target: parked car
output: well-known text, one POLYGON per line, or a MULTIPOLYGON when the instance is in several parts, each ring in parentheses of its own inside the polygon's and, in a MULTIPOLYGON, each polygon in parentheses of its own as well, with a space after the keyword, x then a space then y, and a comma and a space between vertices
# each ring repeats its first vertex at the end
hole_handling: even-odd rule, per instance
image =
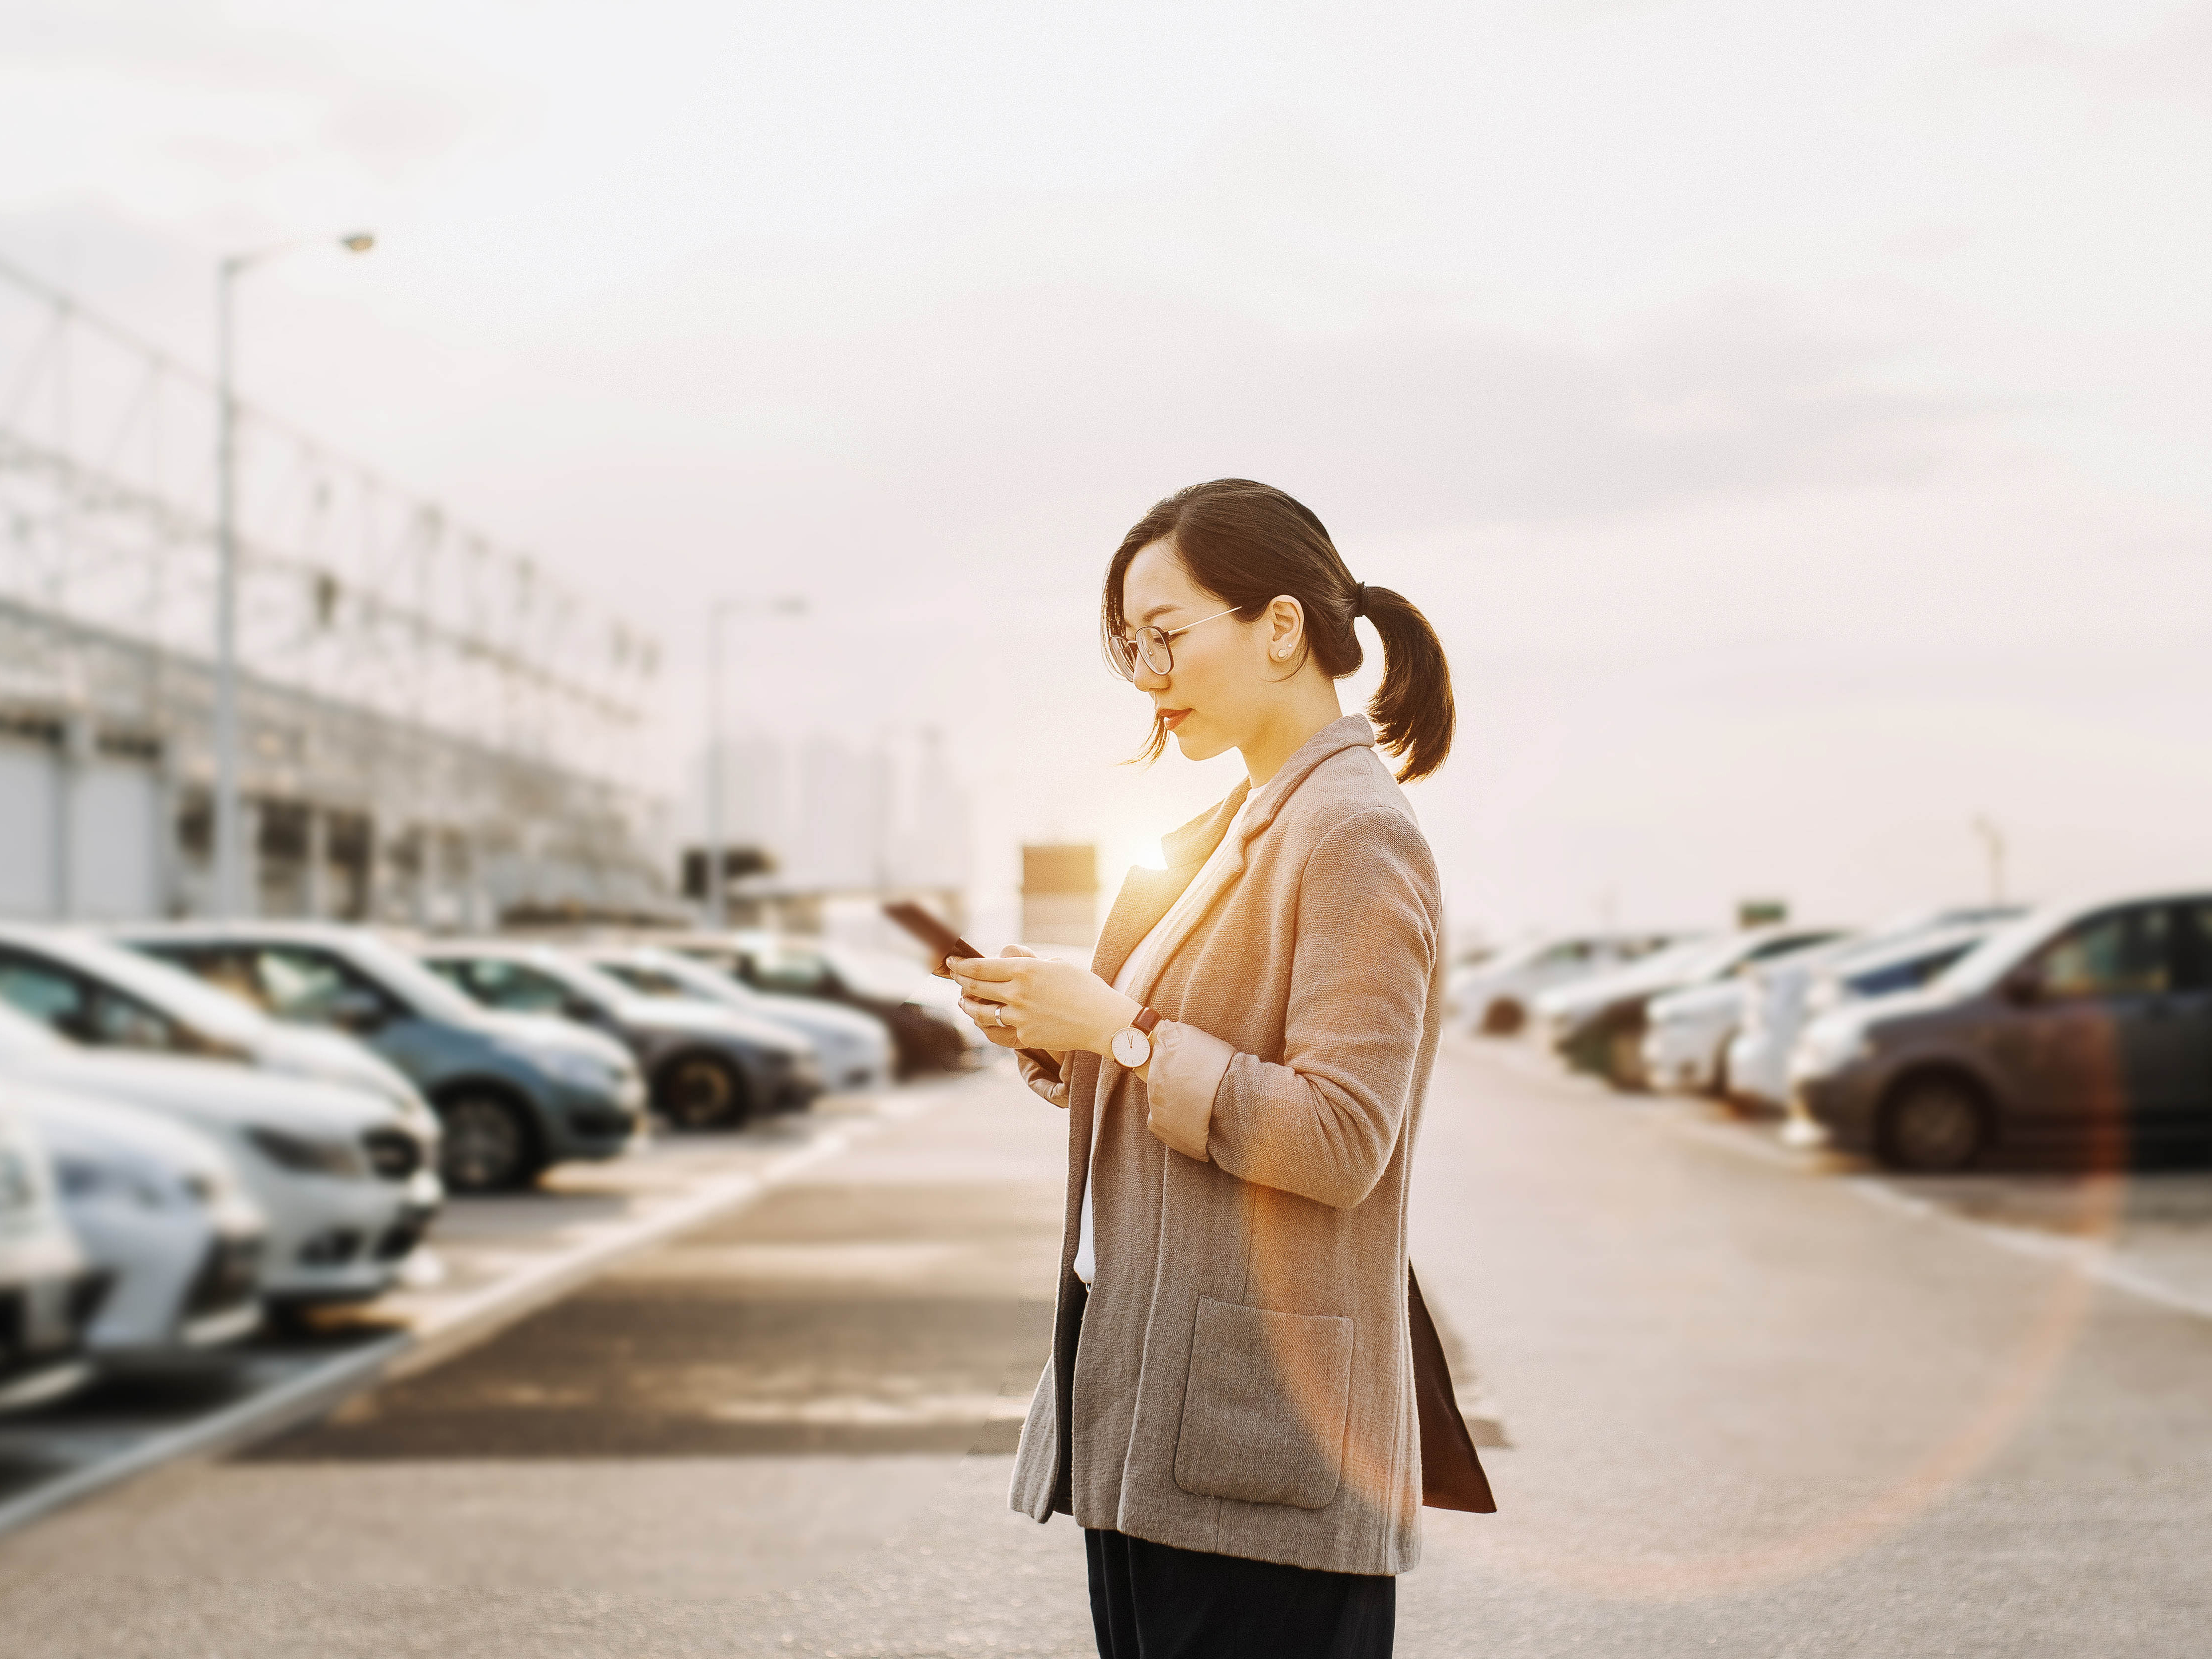
POLYGON ((608 1158, 623 1153, 643 1123, 646 1094, 635 1063, 621 1043, 557 1019, 505 1015, 486 1011, 410 955, 366 929, 316 923, 178 924, 128 931, 127 943, 247 999, 281 1020, 335 1028, 361 1039, 409 1078, 432 1105, 443 1127, 440 1169, 448 1188, 480 1193, 527 1185, 544 1167, 568 1158, 608 1158))
POLYGON ((62 1215, 46 1150, 29 1123, 0 1088, 0 1413, 27 1409, 63 1397, 89 1379, 93 1370, 83 1352, 84 1335, 106 1290, 105 1279, 91 1265, 62 1215))
POLYGON ((712 964, 760 991, 841 1004, 873 1015, 888 1026, 895 1048, 901 1078, 931 1070, 950 1069, 974 1060, 988 1046, 957 1010, 957 989, 908 962, 819 942, 758 933, 678 937, 667 948, 712 964))
POLYGON ((0 1083, 57 1090, 137 1107, 197 1130, 216 1143, 268 1222, 260 1287, 268 1302, 283 1310, 371 1298, 387 1289, 439 1211, 443 1193, 429 1162, 435 1143, 385 1098, 359 1090, 168 1056, 81 1048, 6 1006, 0 1005, 0 1083))
POLYGON ((1632 1090, 1646 1087, 1642 1047, 1650 1000, 1671 991, 1731 978, 1751 964, 1835 937, 1835 929, 1778 926, 1750 929, 1722 937, 1692 941, 1660 951, 1621 970, 1555 988, 1539 996, 1535 1006, 1549 1045, 1572 1066, 1601 1074, 1617 1087, 1632 1090))
POLYGON ((1744 1018, 1747 1005, 1756 998, 1755 974, 1784 971, 1834 948, 1834 941, 1822 940, 1803 947, 1766 957, 1755 966, 1740 965, 1736 972, 1653 997, 1647 1005, 1640 1059, 1642 1074, 1650 1086, 1664 1091, 1725 1097, 1733 1090, 1726 1068, 1732 1042, 1744 1018))
POLYGON ((1999 1151, 2063 1146, 2103 1161, 2122 1161, 2136 1145, 2176 1139, 2202 1144, 2212 1132, 2212 892, 2181 892, 2051 908, 1999 930, 1923 989, 1841 1006, 1812 1022, 1791 1060, 1792 1109, 1838 1146, 1905 1170, 1936 1172, 1967 1169, 1999 1151))
POLYGON ((1519 1033, 1526 1026, 1533 999, 1546 989, 1621 968, 1663 947, 1669 942, 1667 935, 1605 933, 1546 937, 1502 951, 1481 961, 1455 967, 1448 980, 1448 1000, 1453 1019, 1466 1030, 1502 1037, 1519 1033))
POLYGON ((580 953, 592 964, 642 995, 704 1001, 769 1021, 811 1041, 821 1059, 826 1087, 854 1091, 887 1086, 892 1076, 894 1049, 885 1024, 872 1014, 823 1001, 758 991, 706 963, 672 951, 648 947, 598 947, 580 953))
POLYGON ((579 957, 540 944, 484 942, 440 944, 419 953, 428 967, 485 1006, 510 1012, 551 1015, 593 1029, 627 1045, 647 1079, 650 1098, 671 1123, 683 1128, 733 1127, 755 1114, 805 1109, 821 1092, 823 1074, 812 1043, 770 1021, 716 1004, 647 996, 579 957))
POLYGON ((1730 1097, 1745 1105, 1780 1111, 1787 1102, 1789 1057, 1809 1019, 1845 1001, 1917 988, 1944 971, 1994 931, 1998 920, 1948 923, 1938 918, 1913 918, 1868 936, 1762 965, 1746 976, 1741 1026, 1729 1046, 1724 1081, 1730 1097))
POLYGON ((178 1352, 215 1347, 248 1336, 261 1322, 260 1276, 267 1222, 216 1146, 202 1133, 157 1115, 85 1095, 15 1085, 9 1089, 12 1101, 36 1128, 49 1152, 64 1217, 91 1262, 112 1281, 86 1335, 87 1352, 106 1365, 162 1362, 178 1352))
POLYGON ((405 1076, 352 1038, 339 1032, 284 1024, 174 967, 97 934, 75 928, 0 924, 0 997, 76 1042, 240 1062, 276 1073, 349 1085, 386 1096, 403 1110, 430 1123, 428 1108, 405 1076))

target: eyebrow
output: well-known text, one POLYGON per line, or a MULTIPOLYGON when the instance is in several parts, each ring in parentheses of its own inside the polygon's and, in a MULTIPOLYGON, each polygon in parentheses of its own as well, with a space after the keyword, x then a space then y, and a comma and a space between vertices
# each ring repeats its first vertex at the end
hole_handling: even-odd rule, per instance
POLYGON ((1154 605, 1143 613, 1138 619, 1140 623, 1150 624, 1162 614, 1176 611, 1181 608, 1176 603, 1169 602, 1154 605))

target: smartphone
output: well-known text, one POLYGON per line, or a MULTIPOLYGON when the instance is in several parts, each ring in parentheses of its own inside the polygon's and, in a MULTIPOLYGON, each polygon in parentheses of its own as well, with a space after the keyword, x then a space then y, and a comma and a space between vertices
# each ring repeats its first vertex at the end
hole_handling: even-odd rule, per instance
MULTIPOLYGON (((965 940, 921 905, 905 901, 884 903, 883 914, 927 945, 932 951, 932 971, 940 977, 950 977, 941 965, 947 957, 981 957, 986 954, 965 940)), ((1046 1051, 1025 1048, 1016 1051, 1050 1072, 1058 1073, 1058 1061, 1046 1051)))
POLYGON ((932 950, 931 972, 941 977, 947 977, 942 964, 946 957, 980 957, 986 954, 961 938, 925 908, 913 902, 885 902, 882 908, 884 915, 932 950))

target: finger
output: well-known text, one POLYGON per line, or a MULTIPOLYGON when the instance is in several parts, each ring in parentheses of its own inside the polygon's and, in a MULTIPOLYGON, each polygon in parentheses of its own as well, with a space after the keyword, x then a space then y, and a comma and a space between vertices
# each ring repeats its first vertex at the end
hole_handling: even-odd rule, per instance
POLYGON ((1018 1036, 1011 1028, 1004 1029, 985 1026, 984 1032, 987 1041, 995 1046, 1010 1049, 1020 1047, 1018 1036))
POLYGON ((958 959, 958 966, 954 971, 955 977, 965 980, 1000 982, 1018 979, 1028 970, 1025 962, 1021 958, 1001 957, 966 959, 958 959))
POLYGON ((988 1027, 996 1024, 1000 1018, 1007 1017, 1004 1003, 963 995, 960 1003, 962 1012, 978 1023, 988 1027))
POLYGON ((1001 957, 1022 957, 1035 958, 1037 953, 1018 944, 1010 944, 1002 948, 1000 954, 1001 957))

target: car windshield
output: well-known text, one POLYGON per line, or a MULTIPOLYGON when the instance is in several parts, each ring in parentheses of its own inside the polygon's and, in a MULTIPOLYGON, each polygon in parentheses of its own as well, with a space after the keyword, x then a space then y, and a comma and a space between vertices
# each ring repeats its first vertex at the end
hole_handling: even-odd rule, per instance
POLYGON ((750 989, 732 977, 705 964, 681 957, 657 954, 649 957, 599 964, 641 991, 654 994, 732 1003, 750 1000, 750 989))
POLYGON ((465 994, 410 955, 371 933, 348 934, 342 946, 348 957, 422 1017, 460 1024, 476 1024, 483 1018, 483 1010, 465 994))
POLYGON ((87 975, 133 996, 204 1036, 250 1050, 266 1038, 270 1022, 264 1014, 182 969, 108 940, 85 935, 46 935, 37 947, 87 975))
POLYGON ((68 1048, 70 1045, 45 1025, 4 1003, 0 1001, 0 1057, 16 1059, 34 1057, 68 1048))
POLYGON ((1956 994, 1971 994, 1992 985, 2019 960, 2047 937, 2069 912, 2054 908, 2035 913, 1999 927, 1929 983, 1931 990, 1956 994))

